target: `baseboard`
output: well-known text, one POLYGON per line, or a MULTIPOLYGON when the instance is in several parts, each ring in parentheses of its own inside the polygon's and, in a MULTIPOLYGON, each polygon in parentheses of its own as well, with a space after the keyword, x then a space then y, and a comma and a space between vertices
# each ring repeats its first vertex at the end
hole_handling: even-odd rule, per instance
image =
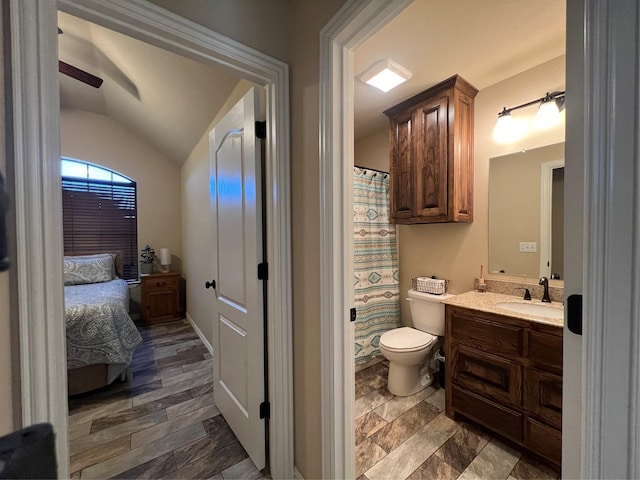
POLYGON ((197 334, 200 338, 209 352, 213 355, 213 348, 209 341, 202 332, 199 328, 195 322, 190 316, 188 312, 184 315, 194 329, 197 334))
POLYGON ((299 480, 304 480, 304 478, 297 468, 294 465, 294 479, 299 480))

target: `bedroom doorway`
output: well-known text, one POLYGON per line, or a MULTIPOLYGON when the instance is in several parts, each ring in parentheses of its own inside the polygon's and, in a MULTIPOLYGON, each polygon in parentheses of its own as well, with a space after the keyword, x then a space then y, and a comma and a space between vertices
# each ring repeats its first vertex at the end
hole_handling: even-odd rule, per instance
MULTIPOLYGON (((22 358, 30 358, 30 364, 22 366, 23 420, 26 424, 51 420, 57 433, 60 476, 68 477, 67 458, 66 394, 64 378, 54 369, 65 358, 60 286, 46 280, 62 276, 61 239, 50 233, 58 231, 60 215, 56 181, 59 177, 57 138, 58 121, 52 113, 57 102, 58 75, 55 70, 55 4, 27 1, 11 1, 11 30, 14 49, 22 53, 39 52, 38 56, 14 55, 13 72, 14 126, 17 195, 16 202, 25 207, 17 213, 18 236, 27 250, 48 252, 41 260, 21 265, 21 282, 33 287, 20 289, 19 302, 31 308, 21 310, 20 321, 22 358), (31 80, 41 82, 42 97, 36 102, 32 97, 31 80), (29 179, 35 174, 49 183, 42 189, 29 179), (44 332, 36 339, 27 333, 33 331, 44 332), (26 131, 23 125, 38 125, 38 129, 26 131), (43 341, 49 348, 39 348, 43 341)), ((290 268, 289 201, 283 185, 288 185, 289 169, 289 146, 286 140, 289 130, 287 66, 282 63, 146 2, 138 2, 115 8, 103 2, 64 0, 57 4, 62 11, 135 36, 142 40, 207 63, 222 64, 247 80, 266 87, 267 133, 265 155, 267 176, 265 191, 274 193, 267 196, 265 210, 271 227, 267 233, 267 258, 270 264, 270 277, 279 290, 268 287, 268 315, 274 319, 267 332, 268 352, 279 352, 269 363, 269 399, 272 405, 270 439, 271 446, 270 465, 272 476, 293 477, 293 441, 291 383, 291 314, 287 299, 291 297, 290 268)))

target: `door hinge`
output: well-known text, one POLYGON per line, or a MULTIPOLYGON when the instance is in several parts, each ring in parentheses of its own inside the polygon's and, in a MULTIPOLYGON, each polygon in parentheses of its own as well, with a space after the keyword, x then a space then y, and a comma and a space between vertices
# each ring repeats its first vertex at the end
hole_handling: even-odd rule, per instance
POLYGON ((357 316, 356 309, 355 307, 350 309, 350 321, 352 322, 356 321, 357 316))
POLYGON ((256 121, 255 124, 255 133, 257 138, 262 139, 266 139, 266 121, 256 121))
POLYGON ((260 419, 270 419, 270 402, 266 401, 265 401, 261 403, 259 407, 259 411, 260 419))
POLYGON ((582 295, 578 294, 572 294, 567 299, 567 327, 573 334, 582 335, 583 326, 582 307, 582 295))
POLYGON ((268 280, 268 263, 264 262, 263 262, 258 265, 258 279, 261 280, 268 280))

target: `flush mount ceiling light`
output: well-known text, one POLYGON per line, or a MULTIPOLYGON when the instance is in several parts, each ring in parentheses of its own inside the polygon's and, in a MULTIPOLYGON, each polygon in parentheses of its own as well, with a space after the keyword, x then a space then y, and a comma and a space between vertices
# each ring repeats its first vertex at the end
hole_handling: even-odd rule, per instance
POLYGON ((384 92, 387 92, 412 77, 411 72, 402 66, 390 60, 386 59, 376 63, 360 75, 360 80, 363 82, 375 87, 384 92))
POLYGON ((556 125, 560 122, 560 111, 563 109, 565 100, 565 91, 549 92, 544 97, 510 108, 504 108, 498 115, 498 120, 494 129, 494 139, 500 143, 506 143, 514 141, 521 137, 524 133, 523 125, 517 126, 515 121, 511 116, 511 112, 532 105, 541 104, 534 120, 534 126, 540 129, 549 128, 556 125))

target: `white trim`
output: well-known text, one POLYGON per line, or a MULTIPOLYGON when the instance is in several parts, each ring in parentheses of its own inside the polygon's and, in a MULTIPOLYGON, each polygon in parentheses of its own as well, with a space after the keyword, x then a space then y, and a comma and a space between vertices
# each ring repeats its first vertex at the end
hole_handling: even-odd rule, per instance
POLYGON ((212 345, 189 314, 188 311, 185 315, 186 320, 190 323, 194 330, 205 346, 211 355, 213 355, 213 349, 212 345))
POLYGON ((353 304, 353 260, 349 252, 353 252, 352 215, 345 212, 347 206, 352 205, 353 129, 354 76, 353 71, 353 52, 413 1, 401 0, 393 2, 381 2, 373 0, 355 0, 346 3, 320 32, 320 196, 320 224, 324 226, 320 237, 321 295, 322 419, 323 478, 353 478, 355 474, 355 394, 354 377, 355 363, 353 326, 347 321, 349 309, 353 304))
POLYGON ((540 205, 540 224, 539 255, 540 261, 539 276, 550 276, 552 260, 552 219, 553 191, 552 187, 553 183, 553 169, 564 168, 564 159, 559 159, 541 163, 541 182, 540 205))
POLYGON ((583 478, 633 478, 638 475, 639 454, 637 450, 638 384, 638 339, 638 298, 634 296, 640 282, 640 266, 637 249, 640 244, 638 163, 638 146, 640 138, 638 101, 640 52, 638 37, 640 26, 639 6, 635 0, 588 0, 585 5, 582 25, 584 61, 583 67, 584 97, 575 101, 585 105, 583 116, 578 109, 576 122, 582 122, 582 137, 584 169, 585 208, 583 238, 584 337, 583 342, 583 445, 581 474, 583 478))
MULTIPOLYGON (((59 184, 59 117, 57 59, 56 2, 36 0, 11 0, 12 68, 14 110, 16 189, 17 216, 19 297, 24 423, 51 420, 56 428, 58 450, 59 478, 68 477, 66 409, 66 377, 59 365, 64 363, 65 353, 62 288, 62 247, 59 184)), ((268 285, 268 325, 269 397, 272 407, 270 423, 270 467, 273 478, 293 478, 293 384, 292 353, 289 120, 289 72, 286 64, 143 0, 60 0, 57 5, 61 10, 182 55, 207 63, 223 65, 245 78, 265 87, 268 131, 266 145, 267 219, 267 260, 270 264, 270 281, 268 285)))
POLYGON ((41 422, 50 422, 58 439, 56 443, 58 459, 58 478, 68 478, 67 409, 67 386, 66 369, 59 367, 66 364, 66 353, 62 279, 62 241, 58 121, 59 99, 57 65, 57 47, 55 35, 56 15, 54 3, 31 0, 12 0, 10 4, 11 48, 11 71, 4 74, 11 75, 13 107, 13 156, 16 227, 16 268, 20 346, 20 371, 22 394, 22 427, 41 422))

